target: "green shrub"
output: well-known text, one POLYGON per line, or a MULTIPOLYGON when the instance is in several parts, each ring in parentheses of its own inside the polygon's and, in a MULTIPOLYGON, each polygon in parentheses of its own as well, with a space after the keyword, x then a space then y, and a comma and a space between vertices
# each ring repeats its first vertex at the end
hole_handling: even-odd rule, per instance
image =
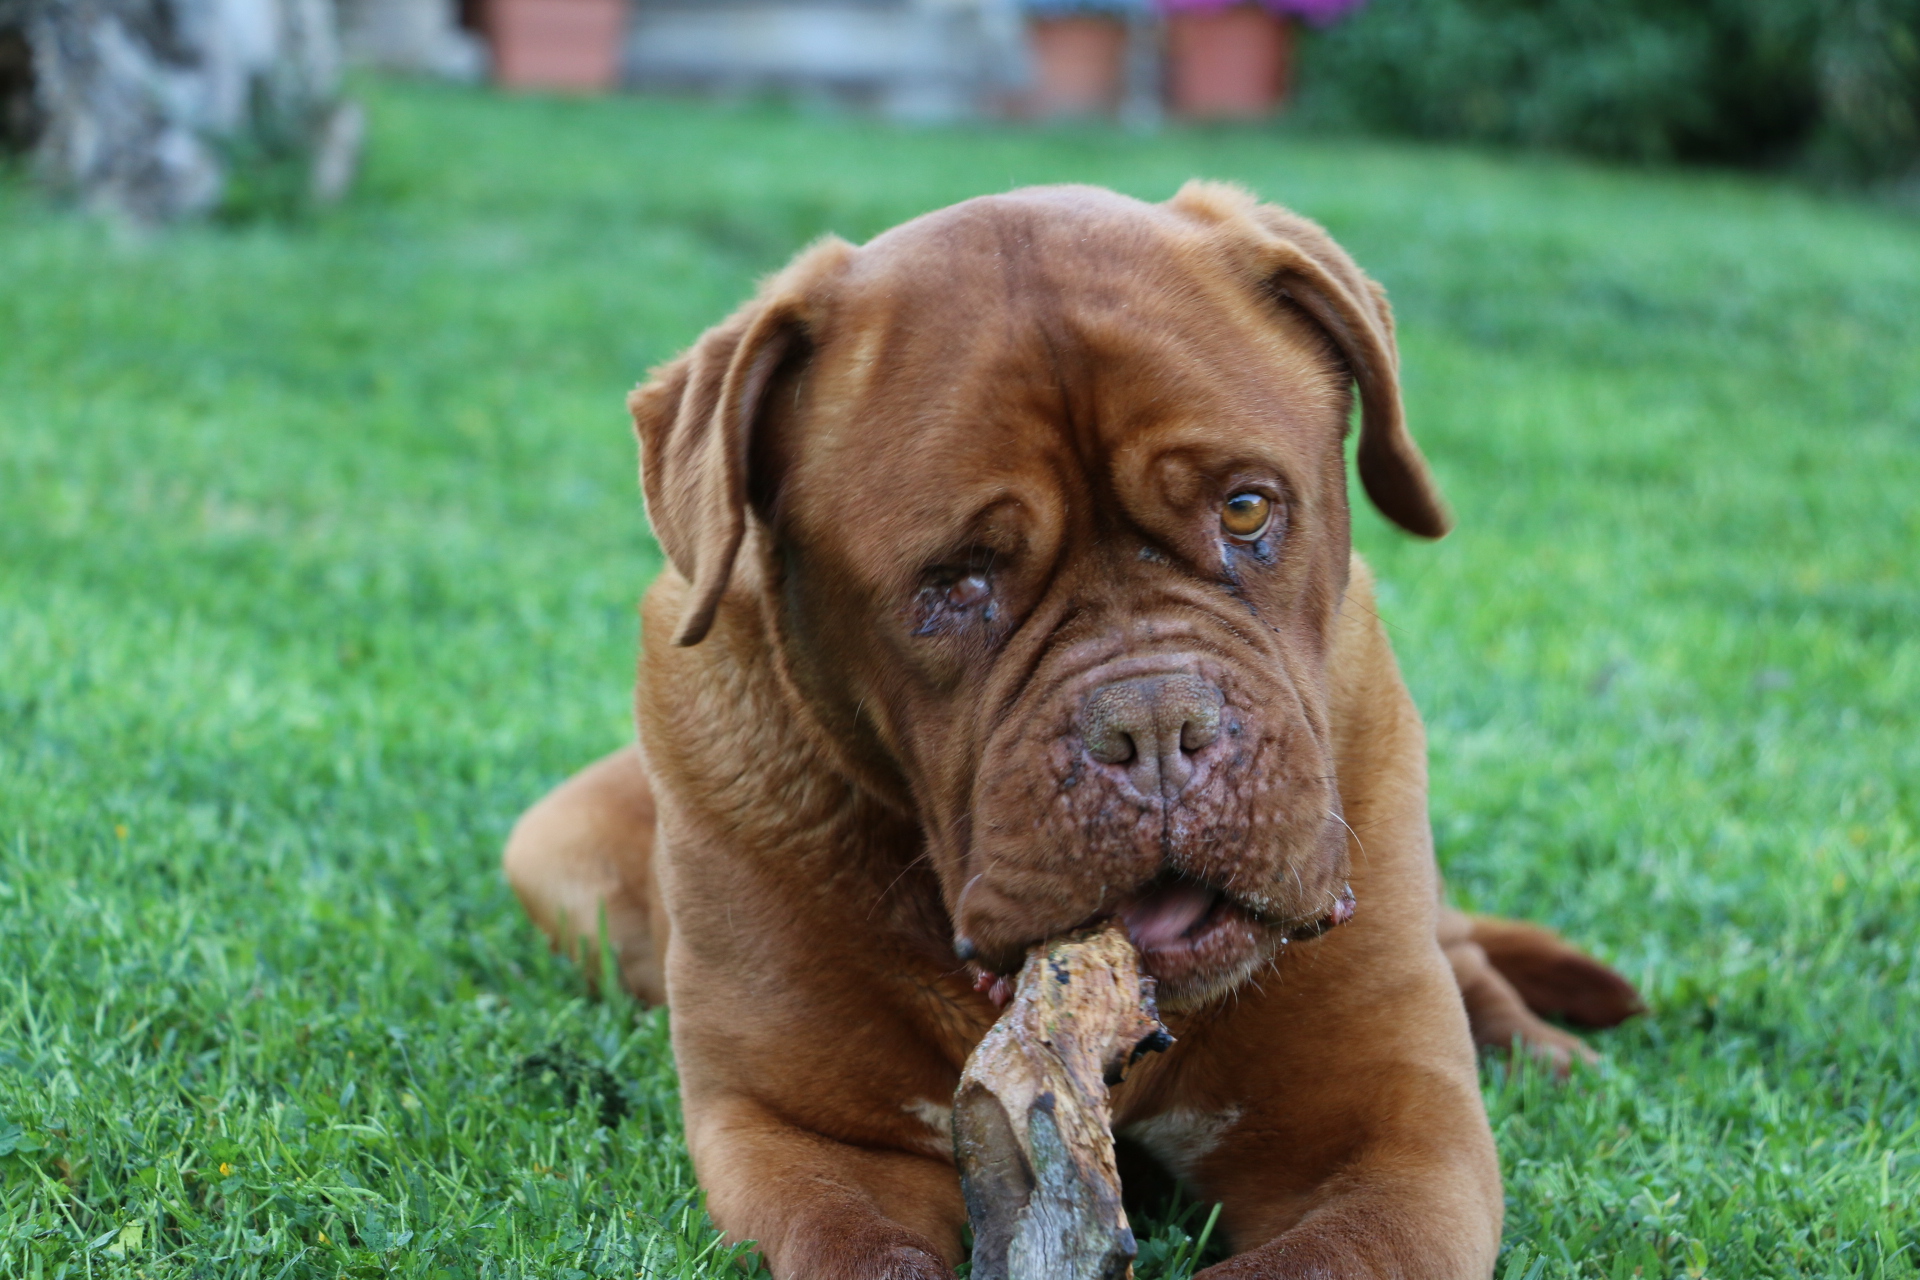
POLYGON ((1848 179, 1902 179, 1920 172, 1920 0, 1375 0, 1351 20, 1315 38, 1305 61, 1305 112, 1376 131, 1569 149, 1627 159, 1798 164, 1848 179))

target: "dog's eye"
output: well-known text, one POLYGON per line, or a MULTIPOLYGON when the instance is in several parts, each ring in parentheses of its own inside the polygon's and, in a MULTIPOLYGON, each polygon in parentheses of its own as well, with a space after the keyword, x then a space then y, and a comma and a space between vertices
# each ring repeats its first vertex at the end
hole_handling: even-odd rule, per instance
POLYGON ((952 608, 968 608, 986 599, 990 593, 990 587, 985 576, 977 572, 963 575, 949 585, 945 593, 945 602, 952 608))
POLYGON ((991 625, 998 619, 991 578, 985 570, 931 571, 916 595, 912 613, 913 634, 923 636, 952 631, 983 622, 991 625))
POLYGON ((1222 506, 1220 521, 1223 532, 1238 541, 1256 541, 1266 530, 1272 518, 1272 501, 1265 496, 1256 492, 1247 491, 1233 494, 1222 506))

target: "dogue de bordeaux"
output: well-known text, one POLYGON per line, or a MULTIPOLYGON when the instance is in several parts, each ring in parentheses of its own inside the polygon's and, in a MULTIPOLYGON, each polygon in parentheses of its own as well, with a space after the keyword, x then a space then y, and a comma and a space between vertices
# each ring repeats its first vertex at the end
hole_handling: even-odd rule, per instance
POLYGON ((1502 1228, 1502 1189, 1473 1047, 1520 1042, 1561 1065, 1589 1051, 1536 1015, 1609 1025, 1638 1007, 1625 981, 1542 930, 1442 911, 1429 831, 1424 736, 1351 545, 1344 444, 1357 387, 1359 479, 1378 510, 1413 535, 1440 537, 1450 518, 1404 421, 1385 295, 1315 223, 1225 185, 1191 184, 1162 206, 1087 187, 1038 188, 971 200, 911 221, 858 248, 832 237, 814 245, 631 396, 649 517, 671 564, 645 596, 637 743, 571 778, 522 817, 505 854, 510 882, 539 928, 591 964, 603 929, 627 989, 669 1005, 689 1143, 714 1218, 732 1238, 756 1240, 780 1280, 952 1277, 967 1223, 948 1132, 956 1076, 1030 944, 1116 914, 1139 946, 1177 1044, 1139 1064, 1114 1094, 1115 1131, 1144 1161, 1214 1203, 1233 1255, 1208 1277, 1486 1277, 1502 1228))

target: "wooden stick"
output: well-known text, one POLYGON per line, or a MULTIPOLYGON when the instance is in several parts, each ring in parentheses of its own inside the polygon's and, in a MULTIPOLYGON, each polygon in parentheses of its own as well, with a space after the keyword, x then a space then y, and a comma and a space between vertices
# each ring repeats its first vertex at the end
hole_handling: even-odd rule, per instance
POLYGON ((1156 1015, 1153 979, 1140 973, 1137 953, 1120 926, 1111 924, 1062 937, 1034 949, 1023 965, 1010 1006, 968 1058, 954 1104, 955 1148, 974 1235, 971 1275, 977 1280, 1126 1280, 1137 1246, 1120 1200, 1107 1091, 1142 1053, 1166 1048, 1173 1040, 1156 1015))

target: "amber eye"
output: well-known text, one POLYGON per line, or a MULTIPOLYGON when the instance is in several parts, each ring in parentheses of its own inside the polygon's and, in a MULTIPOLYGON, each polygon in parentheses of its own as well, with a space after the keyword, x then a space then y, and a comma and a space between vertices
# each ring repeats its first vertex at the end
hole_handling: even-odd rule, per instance
POLYGON ((1253 492, 1240 492, 1227 499, 1221 510, 1221 528, 1230 536, 1241 541, 1254 541, 1265 531, 1271 519, 1272 503, 1266 496, 1253 492))

